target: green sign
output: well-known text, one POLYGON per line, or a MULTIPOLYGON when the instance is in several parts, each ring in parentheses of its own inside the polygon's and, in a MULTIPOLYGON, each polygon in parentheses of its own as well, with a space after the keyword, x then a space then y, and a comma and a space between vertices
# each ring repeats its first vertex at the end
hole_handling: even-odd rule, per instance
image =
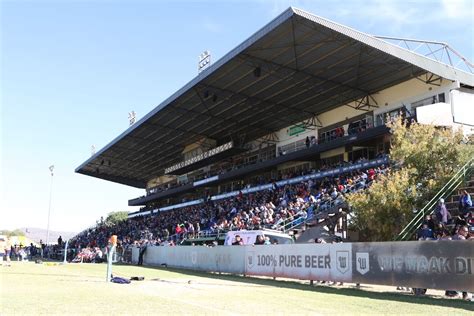
POLYGON ((288 131, 289 136, 292 136, 300 134, 306 131, 306 129, 303 124, 296 124, 298 125, 291 126, 288 131))

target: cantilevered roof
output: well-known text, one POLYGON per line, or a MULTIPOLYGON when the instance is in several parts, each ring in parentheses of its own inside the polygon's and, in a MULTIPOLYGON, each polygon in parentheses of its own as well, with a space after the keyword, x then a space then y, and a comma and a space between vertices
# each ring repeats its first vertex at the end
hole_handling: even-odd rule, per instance
POLYGON ((474 87, 473 75, 376 38, 295 8, 289 8, 268 24, 201 73, 77 168, 76 172, 132 186, 144 188, 148 180, 163 173, 164 169, 182 160, 181 153, 185 146, 205 137, 216 140, 218 144, 237 139, 253 140, 352 101, 359 99, 409 79, 428 73, 474 87))

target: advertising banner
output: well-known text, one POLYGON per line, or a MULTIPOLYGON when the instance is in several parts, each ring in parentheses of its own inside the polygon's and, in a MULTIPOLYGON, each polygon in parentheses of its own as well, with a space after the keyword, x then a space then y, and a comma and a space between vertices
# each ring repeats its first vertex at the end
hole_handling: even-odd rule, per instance
POLYGON ((412 241, 408 242, 368 243, 353 243, 353 282, 375 284, 379 284, 399 286, 419 288, 474 291, 474 241, 412 241))
MULTIPOLYGON (((144 256, 144 265, 160 265, 165 264, 170 267, 207 271, 309 280, 315 280, 387 285, 432 289, 465 291, 474 292, 474 241, 414 241, 412 242, 380 242, 366 243, 306 244, 227 246, 218 246, 210 248, 202 246, 179 246, 175 247, 149 246, 144 256)), ((133 248, 132 257, 134 263, 138 262, 138 248, 133 248)))
POLYGON ((246 247, 246 275, 255 275, 313 280, 351 281, 352 273, 352 258, 351 244, 294 244, 290 245, 256 246, 246 247))
POLYGON ((244 274, 245 247, 212 247, 212 248, 201 246, 149 246, 144 256, 144 264, 158 266, 165 265, 171 267, 205 271, 234 273, 237 274, 244 274))

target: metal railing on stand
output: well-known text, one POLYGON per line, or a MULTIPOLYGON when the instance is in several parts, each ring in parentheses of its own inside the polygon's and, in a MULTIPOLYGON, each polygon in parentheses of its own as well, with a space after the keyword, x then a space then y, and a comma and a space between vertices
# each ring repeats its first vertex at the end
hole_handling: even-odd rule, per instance
POLYGON ((459 187, 472 172, 474 168, 474 158, 471 158, 468 162, 461 167, 452 177, 433 197, 414 217, 405 227, 394 239, 396 241, 403 241, 410 240, 417 230, 421 225, 426 215, 430 215, 433 214, 436 205, 441 198, 446 199, 459 187))

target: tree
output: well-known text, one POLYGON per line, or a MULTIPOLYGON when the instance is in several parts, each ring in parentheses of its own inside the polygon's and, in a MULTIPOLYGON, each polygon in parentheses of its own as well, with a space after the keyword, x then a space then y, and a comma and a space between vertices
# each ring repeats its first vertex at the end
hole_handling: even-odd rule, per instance
POLYGON ((391 240, 407 225, 414 215, 413 211, 421 209, 474 153, 473 146, 463 143, 463 134, 459 131, 414 123, 409 124, 400 117, 394 121, 387 124, 391 130, 391 143, 390 156, 394 167, 391 172, 378 178, 367 191, 347 195, 347 199, 353 210, 352 227, 359 231, 362 240, 369 241, 376 241, 391 240))
POLYGON ((112 225, 116 225, 123 221, 127 220, 128 216, 128 212, 126 211, 119 211, 115 212, 112 212, 108 213, 106 220, 106 223, 112 225))
POLYGON ((14 236, 25 236, 25 234, 22 230, 18 229, 16 229, 11 231, 9 230, 1 230, 0 234, 5 235, 9 237, 14 236))

